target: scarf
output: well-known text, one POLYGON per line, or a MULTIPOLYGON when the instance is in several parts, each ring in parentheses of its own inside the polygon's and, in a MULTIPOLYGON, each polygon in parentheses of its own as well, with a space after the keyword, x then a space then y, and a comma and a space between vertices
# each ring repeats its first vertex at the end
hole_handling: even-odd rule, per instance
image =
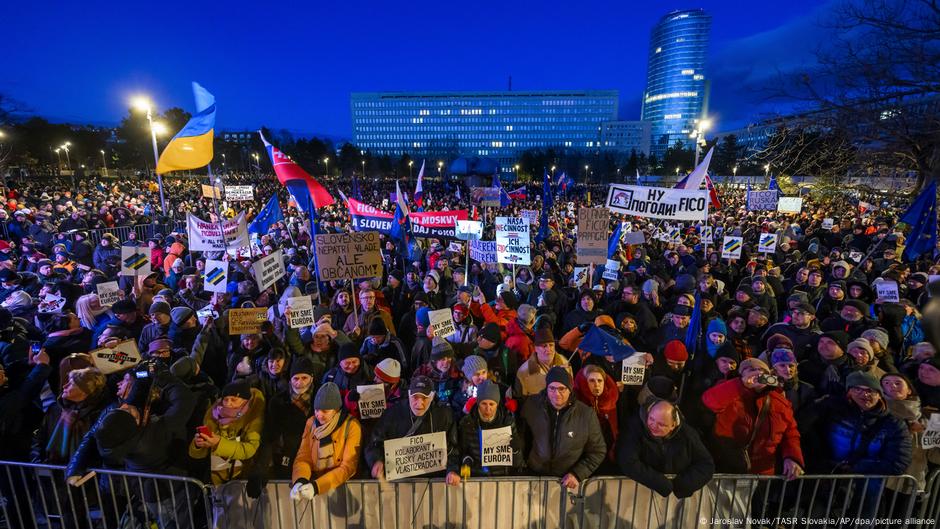
POLYGON ((292 404, 302 411, 305 416, 309 416, 311 409, 312 392, 310 390, 312 383, 300 393, 296 393, 292 385, 291 386, 291 400, 292 404))
POLYGON ((60 416, 55 424, 45 447, 46 456, 48 464, 65 464, 75 452, 85 435, 91 429, 92 423, 89 414, 100 400, 99 394, 86 398, 82 403, 76 403, 60 398, 58 402, 61 410, 60 416))
POLYGON ((248 409, 250 401, 249 401, 239 408, 228 408, 222 405, 221 403, 214 407, 212 414, 213 418, 217 421, 220 426, 227 426, 232 423, 241 418, 248 409))
POLYGON ((326 423, 320 424, 318 420, 314 419, 314 425, 313 434, 316 439, 320 441, 321 448, 325 444, 332 444, 330 437, 345 414, 341 411, 338 413, 334 414, 332 419, 326 423))

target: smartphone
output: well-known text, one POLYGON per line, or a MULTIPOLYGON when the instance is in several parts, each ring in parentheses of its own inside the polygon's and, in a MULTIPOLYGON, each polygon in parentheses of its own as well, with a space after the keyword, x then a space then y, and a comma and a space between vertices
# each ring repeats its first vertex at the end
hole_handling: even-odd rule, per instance
POLYGON ((211 432, 209 428, 205 425, 201 425, 196 428, 198 434, 201 434, 208 437, 211 436, 211 432))
POLYGON ((31 354, 34 355, 38 354, 41 350, 42 349, 42 345, 40 342, 36 341, 31 341, 31 354))

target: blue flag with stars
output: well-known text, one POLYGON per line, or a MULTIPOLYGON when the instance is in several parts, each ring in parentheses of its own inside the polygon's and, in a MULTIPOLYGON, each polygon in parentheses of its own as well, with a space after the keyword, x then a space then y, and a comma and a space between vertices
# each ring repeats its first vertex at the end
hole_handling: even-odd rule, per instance
POLYGON ((278 200, 276 192, 269 200, 265 206, 258 214, 248 227, 248 233, 256 233, 260 235, 267 234, 270 229, 274 224, 283 220, 283 215, 278 200))
POLYGON ((937 247, 938 238, 936 202, 937 186, 935 179, 931 181, 899 220, 913 227, 907 238, 907 243, 903 255, 904 260, 914 261, 921 255, 926 253, 932 257, 937 247))

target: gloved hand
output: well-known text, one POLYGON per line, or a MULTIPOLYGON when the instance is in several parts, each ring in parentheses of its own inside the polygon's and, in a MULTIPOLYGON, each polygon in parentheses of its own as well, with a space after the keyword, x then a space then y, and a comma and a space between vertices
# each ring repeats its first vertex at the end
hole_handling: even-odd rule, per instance
POLYGON ((352 389, 348 392, 347 397, 350 402, 357 402, 360 400, 361 396, 357 390, 356 389, 352 389))
POLYGON ((291 499, 295 501, 311 501, 316 495, 316 489, 313 484, 305 480, 298 480, 293 487, 290 493, 291 499))
POLYGON ((583 334, 587 333, 594 325, 594 323, 592 322, 585 322, 577 326, 579 331, 583 334))
POLYGON ((259 476, 255 476, 253 475, 248 478, 246 486, 246 493, 249 498, 255 499, 259 498, 264 487, 264 480, 259 476))

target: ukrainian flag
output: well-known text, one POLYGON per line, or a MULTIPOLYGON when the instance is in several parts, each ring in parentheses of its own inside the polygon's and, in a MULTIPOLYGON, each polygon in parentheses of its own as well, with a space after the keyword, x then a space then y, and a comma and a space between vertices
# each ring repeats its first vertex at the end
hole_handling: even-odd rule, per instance
POLYGON ((213 157, 213 142, 216 108, 214 96, 197 83, 193 82, 193 89, 197 112, 189 121, 174 137, 160 155, 156 169, 157 173, 162 174, 173 171, 193 169, 203 167, 209 164, 213 157))

